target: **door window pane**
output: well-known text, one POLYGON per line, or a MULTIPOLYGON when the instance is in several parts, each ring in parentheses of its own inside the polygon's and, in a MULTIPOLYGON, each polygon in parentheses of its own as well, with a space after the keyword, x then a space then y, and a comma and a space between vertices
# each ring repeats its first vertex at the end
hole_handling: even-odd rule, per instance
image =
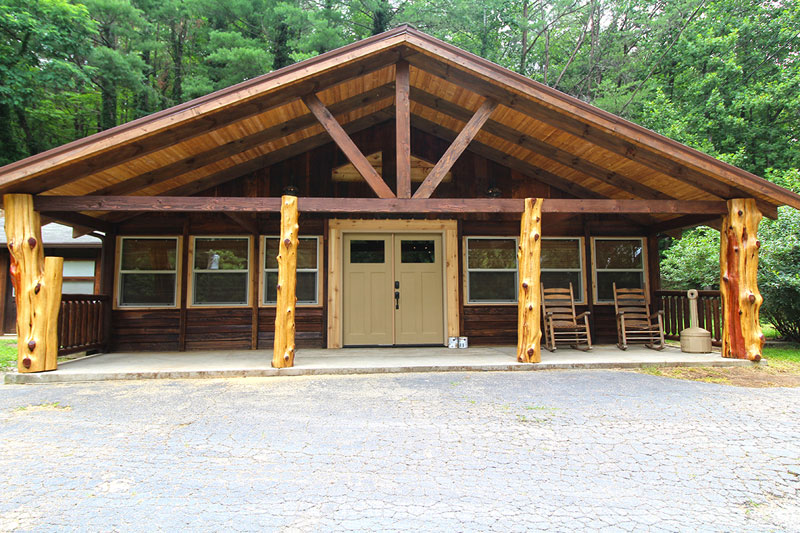
POLYGON ((401 240, 401 263, 435 263, 435 252, 434 241, 430 240, 401 240))
POLYGON ((375 263, 379 264, 385 262, 385 240, 350 240, 350 262, 354 264, 359 263, 375 263))

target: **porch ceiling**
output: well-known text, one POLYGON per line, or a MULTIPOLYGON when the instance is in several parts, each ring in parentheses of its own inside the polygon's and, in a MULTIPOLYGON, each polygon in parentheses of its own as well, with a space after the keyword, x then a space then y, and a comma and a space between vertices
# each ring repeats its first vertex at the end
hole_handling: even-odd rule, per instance
POLYGON ((393 118, 395 65, 402 58, 410 63, 411 115, 413 126, 444 138, 453 138, 488 96, 500 103, 468 149, 579 198, 710 200, 755 196, 768 216, 784 203, 800 209, 800 196, 710 157, 404 26, 399 28, 155 114, 0 168, 0 193, 23 192, 45 195, 107 195, 188 196, 330 142, 331 138, 302 101, 303 95, 316 94, 347 132, 353 132, 393 118))

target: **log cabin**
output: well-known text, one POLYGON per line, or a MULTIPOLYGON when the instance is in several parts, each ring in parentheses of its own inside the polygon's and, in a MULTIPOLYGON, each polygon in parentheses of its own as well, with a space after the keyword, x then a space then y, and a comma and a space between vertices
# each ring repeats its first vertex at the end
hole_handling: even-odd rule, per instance
POLYGON ((157 351, 252 348, 272 352, 272 366, 292 366, 296 347, 341 348, 356 346, 445 345, 449 337, 467 336, 471 344, 517 344, 519 361, 539 361, 541 286, 573 286, 580 311, 590 310, 592 337, 597 344, 616 339, 612 286, 642 288, 652 295, 659 287, 657 239, 662 234, 704 223, 722 230, 723 356, 759 360, 763 341, 758 322, 757 225, 762 216, 776 217, 779 205, 800 208, 800 195, 429 36, 407 25, 0 168, 0 192, 5 198, 8 242, 18 298, 19 371, 54 369, 52 345, 71 323, 51 300, 61 298, 58 264, 42 256, 39 225, 42 217, 103 235, 100 308, 87 330, 102 330, 107 351, 157 351))

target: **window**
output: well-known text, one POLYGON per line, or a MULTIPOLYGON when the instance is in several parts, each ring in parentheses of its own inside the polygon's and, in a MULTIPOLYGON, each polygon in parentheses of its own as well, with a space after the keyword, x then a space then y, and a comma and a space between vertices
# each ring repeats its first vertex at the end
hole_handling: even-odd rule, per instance
POLYGON ((95 260, 91 259, 64 259, 63 271, 62 294, 93 294, 95 290, 95 260))
POLYGON ((515 303, 517 299, 517 238, 468 237, 466 241, 467 245, 467 283, 468 303, 515 303))
MULTIPOLYGON (((319 303, 318 295, 319 271, 319 237, 299 237, 298 246, 296 295, 298 304, 315 305, 319 303)), ((269 305, 275 305, 277 297, 278 266, 277 259, 279 251, 279 237, 264 237, 264 270, 263 303, 269 305)))
POLYGON ((541 283, 546 288, 567 288, 571 282, 576 303, 584 303, 583 279, 582 240, 578 238, 543 238, 541 252, 541 283))
POLYGON ((179 239, 175 237, 121 237, 120 242, 120 266, 118 282, 118 306, 143 307, 176 307, 176 295, 179 239))
POLYGON ((594 238, 595 293, 595 300, 599 303, 613 303, 613 285, 615 282, 618 288, 645 288, 645 268, 643 238, 594 238))
POLYGON ((210 305, 220 306, 247 305, 249 300, 249 288, 250 284, 249 265, 250 241, 249 237, 193 237, 192 304, 197 306, 210 305))

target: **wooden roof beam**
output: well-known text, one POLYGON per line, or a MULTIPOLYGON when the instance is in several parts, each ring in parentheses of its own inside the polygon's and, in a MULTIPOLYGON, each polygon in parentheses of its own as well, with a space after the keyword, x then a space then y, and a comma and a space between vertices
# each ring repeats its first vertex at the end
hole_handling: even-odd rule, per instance
MULTIPOLYGON (((595 191, 534 166, 527 162, 513 157, 501 151, 474 140, 469 146, 469 150, 488 159, 510 168, 576 197, 591 198, 608 198, 595 191)), ((430 134, 448 140, 452 140, 458 135, 454 132, 417 115, 412 115, 412 125, 417 128, 430 134)))
MULTIPOLYGON (((295 83, 286 83, 260 96, 195 117, 151 132, 143 133, 129 142, 105 145, 103 149, 61 165, 56 164, 27 178, 15 171, 0 177, 0 195, 13 187, 14 192, 39 193, 54 187, 63 185, 191 139, 241 120, 250 118, 298 99, 300 95, 320 91, 389 66, 408 56, 416 54, 413 50, 401 46, 378 52, 337 67, 328 69, 295 83)), ((106 137, 111 138, 122 130, 126 131, 176 113, 186 111, 187 105, 200 105, 193 101, 154 114, 54 149, 58 152, 73 149, 78 145, 99 142, 106 137)), ((55 156, 49 151, 32 157, 37 160, 55 156)), ((200 100, 208 100, 219 96, 216 92, 200 100)), ((238 86, 220 91, 227 94, 238 86)), ((265 76, 275 77, 272 73, 265 76)))
POLYGON ((308 94, 301 99, 330 135, 348 159, 358 171, 379 198, 391 198, 396 196, 355 144, 347 133, 315 94, 308 94))
MULTIPOLYGON (((229 214, 280 212, 281 197, 220 197, 110 196, 35 196, 33 205, 37 211, 44 212, 65 208, 78 211, 190 212, 225 212, 229 214)), ((333 198, 303 197, 298 200, 299 211, 309 213, 334 213, 357 212, 380 213, 457 213, 461 212, 510 213, 521 213, 524 209, 524 199, 476 198, 451 198, 441 199, 419 198, 404 199, 396 198, 333 198)), ((726 201, 633 200, 599 199, 544 199, 543 213, 594 214, 702 214, 706 216, 727 212, 726 201)))
MULTIPOLYGON (((674 197, 653 189, 613 171, 609 170, 538 139, 526 135, 497 121, 488 120, 483 128, 486 132, 525 148, 560 164, 574 169, 588 176, 640 197, 668 199, 674 197)), ((470 111, 442 98, 436 96, 416 87, 411 87, 411 97, 413 101, 461 121, 467 120, 470 115, 470 111)))
POLYGON ((413 195, 414 198, 429 198, 445 176, 467 147, 471 143, 497 106, 497 102, 491 99, 486 99, 457 136, 413 195))
MULTIPOLYGON (((198 153, 137 176, 96 190, 88 194, 105 195, 116 195, 133 193, 229 157, 270 142, 317 124, 317 119, 313 114, 307 113, 252 134, 218 146, 204 152, 198 153)), ((329 109, 332 114, 337 115, 372 104, 389 97, 394 93, 393 84, 386 84, 331 105, 329 109)))
POLYGON ((494 98, 501 104, 573 135, 598 146, 657 171, 723 198, 751 197, 753 192, 746 192, 720 181, 716 178, 674 161, 644 146, 635 145, 629 141, 544 105, 531 99, 521 97, 512 91, 459 68, 458 69, 424 54, 416 54, 407 58, 411 65, 450 82, 458 84, 477 94, 494 98))

